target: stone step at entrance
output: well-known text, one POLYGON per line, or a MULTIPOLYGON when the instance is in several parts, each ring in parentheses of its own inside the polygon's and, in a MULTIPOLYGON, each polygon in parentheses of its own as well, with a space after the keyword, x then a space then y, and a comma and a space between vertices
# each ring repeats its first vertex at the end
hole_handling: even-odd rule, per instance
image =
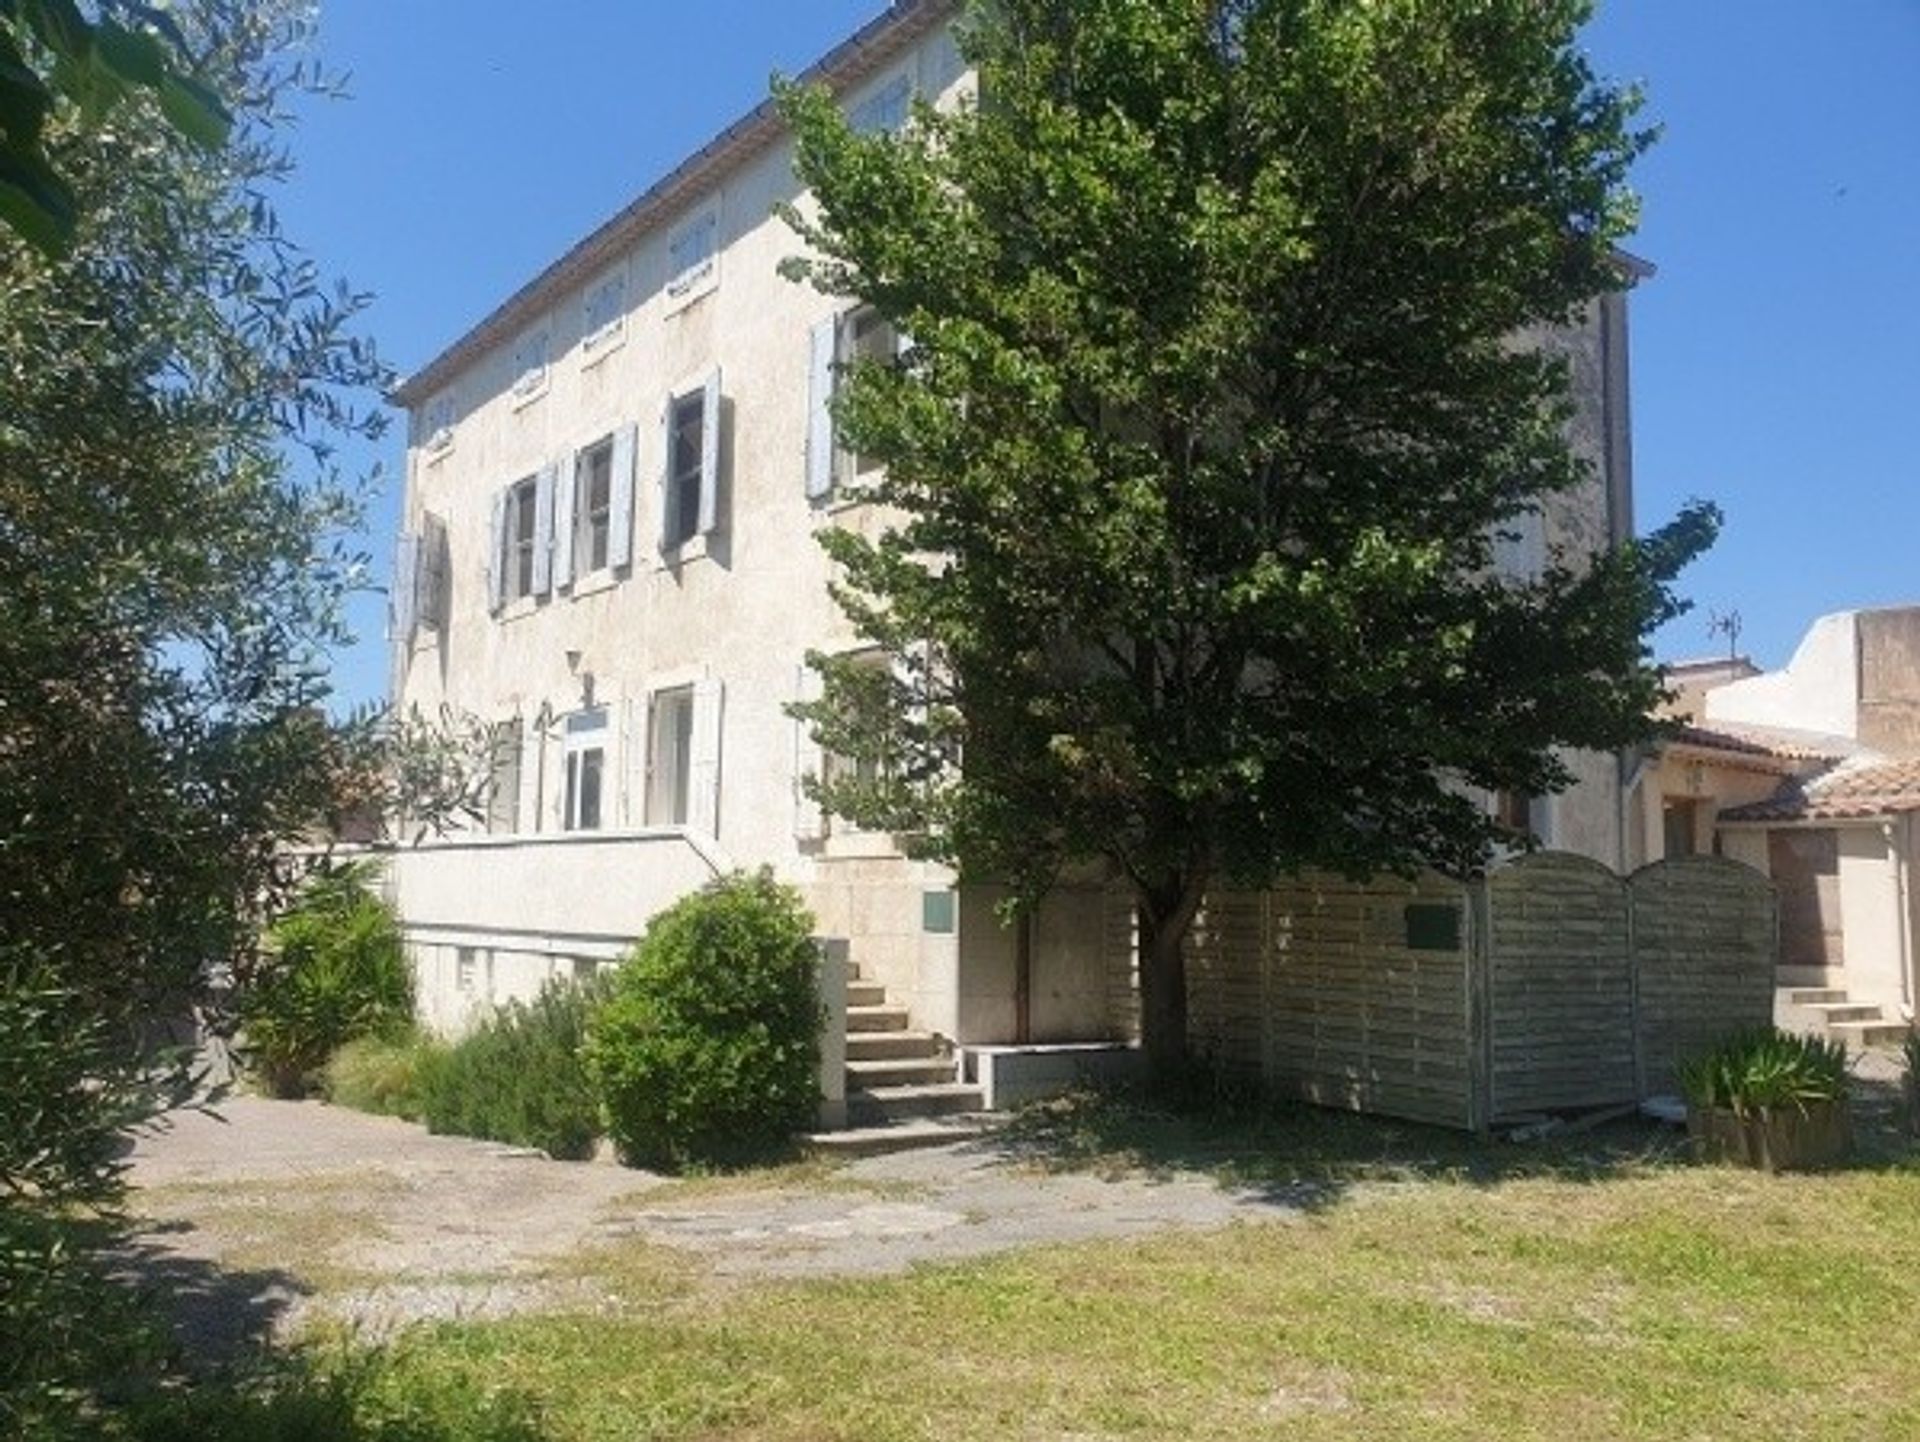
POLYGON ((1841 1042, 1851 1050, 1901 1046, 1912 1029, 1896 1017, 1887 1016, 1881 1004, 1851 1000, 1844 986, 1835 982, 1830 968, 1780 968, 1780 972, 1796 971, 1829 973, 1802 984, 1782 985, 1776 989, 1776 1021, 1788 1029, 1841 1042))

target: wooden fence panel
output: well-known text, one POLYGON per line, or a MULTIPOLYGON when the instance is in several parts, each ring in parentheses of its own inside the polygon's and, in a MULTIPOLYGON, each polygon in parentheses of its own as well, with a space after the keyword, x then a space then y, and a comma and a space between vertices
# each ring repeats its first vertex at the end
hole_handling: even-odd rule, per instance
POLYGON ((1775 967, 1778 953, 1778 911, 1773 885, 1755 869, 1723 858, 1694 856, 1669 859, 1639 869, 1626 882, 1632 900, 1642 1097, 1677 1089, 1676 1066, 1738 1028, 1769 1025, 1773 1017, 1775 967))
POLYGON ((1491 1117, 1496 1120, 1521 1114, 1630 1101, 1637 1098, 1628 894, 1619 877, 1599 863, 1567 853, 1539 853, 1500 868, 1487 878, 1491 1117))

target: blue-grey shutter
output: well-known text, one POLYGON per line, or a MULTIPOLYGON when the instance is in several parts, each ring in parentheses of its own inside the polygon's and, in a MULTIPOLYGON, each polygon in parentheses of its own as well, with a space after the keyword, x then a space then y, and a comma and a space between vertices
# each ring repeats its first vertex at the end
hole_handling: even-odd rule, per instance
POLYGON ((574 550, 576 530, 576 496, 581 453, 565 454, 556 464, 557 485, 553 509, 553 588, 557 590, 570 586, 574 576, 574 550))
POLYGON ((556 467, 549 465, 537 475, 535 490, 535 521, 532 594, 544 597, 551 589, 556 467))
POLYGON ((494 492, 486 563, 488 605, 490 613, 498 613, 503 607, 505 581, 503 561, 507 499, 507 490, 503 488, 494 492))
POLYGON ((722 720, 723 683, 714 679, 705 679, 695 683, 692 689, 692 730, 689 752, 688 825, 702 835, 718 838, 721 776, 722 720))
POLYGON ((838 318, 833 317, 816 324, 811 330, 808 379, 808 425, 806 459, 806 496, 813 501, 819 501, 830 495, 833 487, 834 436, 830 402, 833 394, 838 318))
POLYGON ((393 639, 404 646, 411 641, 416 630, 418 614, 417 601, 420 564, 421 540, 417 534, 403 532, 398 538, 390 594, 390 621, 393 639))
MULTIPOLYGON (((802 842, 817 842, 827 834, 826 818, 820 803, 808 793, 806 785, 808 777, 817 778, 822 774, 824 762, 823 752, 814 736, 811 723, 794 717, 794 757, 793 764, 794 836, 802 842)), ((803 662, 796 673, 795 699, 804 703, 820 700, 821 676, 803 662)))
POLYGON ((709 534, 717 528, 720 479, 720 439, 722 416, 721 371, 717 368, 707 377, 703 390, 702 459, 698 522, 698 533, 709 534))
POLYGON ((637 426, 629 424, 616 431, 613 441, 609 546, 608 551, 610 568, 624 568, 631 565, 637 452, 637 426))

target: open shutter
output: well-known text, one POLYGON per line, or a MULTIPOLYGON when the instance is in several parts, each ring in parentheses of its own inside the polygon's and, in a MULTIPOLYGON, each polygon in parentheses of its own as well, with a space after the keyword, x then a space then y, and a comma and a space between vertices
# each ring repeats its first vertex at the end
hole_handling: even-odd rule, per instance
POLYGON ((663 553, 670 550, 669 538, 674 534, 674 521, 672 513, 673 427, 673 398, 669 394, 660 423, 661 449, 657 472, 657 546, 663 553))
POLYGON ((537 596, 547 595, 551 589, 556 467, 548 466, 538 474, 535 490, 535 527, 533 561, 532 593, 537 596))
MULTIPOLYGON (((810 723, 795 717, 793 785, 794 805, 794 836, 802 842, 818 841, 826 836, 826 817, 818 801, 807 793, 806 778, 820 776, 823 768, 823 752, 814 738, 810 723)), ((805 703, 819 700, 821 693, 821 677, 803 662, 796 673, 795 699, 805 703)))
POLYGON ((418 618, 417 601, 421 546, 420 536, 410 533, 403 533, 398 536, 390 594, 390 622, 392 639, 404 645, 410 642, 414 634, 418 618))
POLYGON ((554 505, 553 558, 552 584, 555 591, 570 586, 574 576, 574 549, 576 529, 576 499, 580 454, 576 452, 562 457, 556 464, 557 485, 554 505))
POLYGON ((834 438, 830 403, 832 399, 838 325, 838 317, 832 317, 814 326, 811 330, 808 379, 808 425, 806 459, 806 494, 810 501, 820 501, 832 493, 834 438))
POLYGON ((629 424, 616 431, 613 442, 609 544, 608 555, 610 568, 630 567, 632 556, 637 448, 637 426, 629 424))
POLYGON ((448 604, 448 537, 444 518, 429 512, 424 518, 415 590, 417 623, 437 630, 444 629, 448 604))
POLYGON ((704 835, 718 837, 720 791, 722 682, 710 679, 697 682, 693 688, 692 705, 693 709, 689 775, 688 822, 691 828, 704 835))
POLYGON ((494 492, 486 563, 488 605, 490 613, 498 613, 502 608, 504 596, 504 572, 502 558, 504 543, 507 491, 502 489, 494 492))
POLYGON ((721 451, 720 440, 722 413, 721 372, 716 368, 707 378, 703 389, 702 453, 698 532, 703 535, 712 533, 718 525, 721 451))

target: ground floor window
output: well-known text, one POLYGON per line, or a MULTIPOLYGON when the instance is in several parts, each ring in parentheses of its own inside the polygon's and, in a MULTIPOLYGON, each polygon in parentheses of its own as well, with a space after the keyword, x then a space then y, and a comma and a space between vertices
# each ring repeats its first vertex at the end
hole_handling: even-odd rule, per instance
POLYGON ((682 686, 655 693, 650 710, 646 820, 649 825, 685 825, 689 823, 694 719, 694 687, 682 686))
POLYGON ((606 766, 607 714, 605 707, 595 707, 567 717, 564 730, 565 784, 563 826, 568 831, 598 830, 603 826, 603 795, 606 766))

